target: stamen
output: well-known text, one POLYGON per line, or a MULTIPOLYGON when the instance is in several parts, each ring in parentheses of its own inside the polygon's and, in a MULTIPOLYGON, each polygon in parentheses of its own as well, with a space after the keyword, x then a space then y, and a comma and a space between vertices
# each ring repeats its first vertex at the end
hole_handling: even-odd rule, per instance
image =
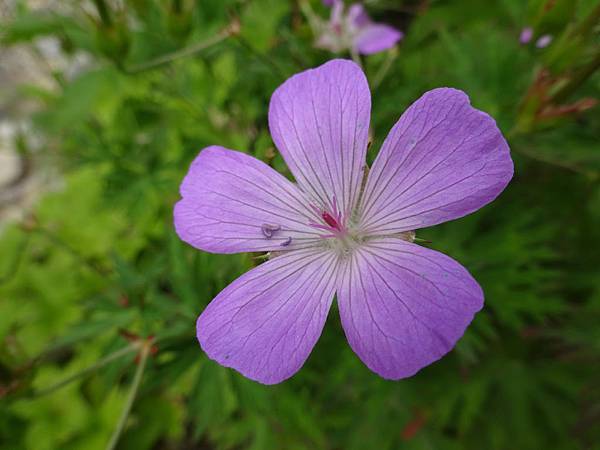
POLYGON ((261 225, 261 230, 263 234, 267 239, 271 239, 276 231, 279 231, 281 228, 281 226, 277 224, 266 224, 266 223, 261 225))
POLYGON ((292 237, 290 236, 288 237, 287 237, 285 241, 283 241, 280 245, 281 247, 285 247, 289 246, 292 241, 292 237))

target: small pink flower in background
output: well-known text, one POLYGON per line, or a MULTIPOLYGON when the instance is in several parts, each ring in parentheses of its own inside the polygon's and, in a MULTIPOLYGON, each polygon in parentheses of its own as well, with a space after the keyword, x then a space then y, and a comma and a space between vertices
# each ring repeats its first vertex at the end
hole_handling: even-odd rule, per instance
POLYGON ((449 352, 483 305, 483 291, 465 268, 449 257, 414 243, 414 230, 465 216, 495 199, 510 181, 514 170, 508 146, 492 117, 472 107, 467 96, 459 90, 444 88, 430 90, 408 108, 393 127, 367 175, 366 160, 371 103, 368 81, 358 65, 348 60, 334 60, 291 77, 273 93, 269 108, 269 126, 274 141, 295 178, 293 183, 264 163, 246 154, 216 146, 205 148, 195 159, 181 185, 181 200, 174 206, 175 229, 182 240, 201 250, 217 253, 269 252, 270 259, 243 275, 218 294, 197 320, 197 338, 208 357, 261 383, 274 384, 289 378, 303 366, 321 333, 335 294, 345 334, 352 349, 369 368, 388 380, 409 377, 449 352))
POLYGON ((533 29, 530 27, 524 27, 521 32, 519 39, 520 43, 524 45, 530 42, 533 36, 533 29))
POLYGON ((551 41, 552 43, 553 38, 551 35, 547 34, 540 36, 538 40, 536 41, 535 46, 540 49, 545 48, 550 45, 551 41))
POLYGON ((340 53, 347 50, 361 54, 372 54, 386 50, 394 46, 403 37, 403 33, 389 25, 376 23, 371 20, 361 4, 357 3, 350 5, 346 12, 343 0, 324 0, 325 5, 332 6, 330 20, 319 24, 318 37, 316 46, 336 53, 340 53))
MULTIPOLYGON (((534 31, 532 27, 526 27, 522 29, 519 38, 519 40, 522 45, 526 45, 531 41, 534 36, 534 31)), ((549 34, 544 34, 537 39, 535 43, 535 47, 541 49, 545 48, 550 45, 553 39, 553 36, 549 34)))

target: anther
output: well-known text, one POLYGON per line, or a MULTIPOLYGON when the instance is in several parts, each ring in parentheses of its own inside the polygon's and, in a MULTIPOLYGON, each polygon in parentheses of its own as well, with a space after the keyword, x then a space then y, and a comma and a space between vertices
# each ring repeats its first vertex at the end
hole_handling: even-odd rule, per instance
POLYGON ((292 241, 292 237, 290 236, 288 237, 287 237, 285 241, 283 241, 280 245, 281 247, 285 247, 289 246, 292 241))
POLYGON ((281 228, 281 226, 276 224, 262 224, 261 226, 261 230, 263 234, 267 239, 271 239, 276 231, 279 231, 281 228))

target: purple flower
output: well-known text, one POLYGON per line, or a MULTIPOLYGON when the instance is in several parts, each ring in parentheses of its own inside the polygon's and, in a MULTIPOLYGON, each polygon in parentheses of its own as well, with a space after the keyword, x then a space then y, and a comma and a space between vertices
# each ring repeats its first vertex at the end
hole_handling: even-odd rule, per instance
POLYGON ((513 167, 507 144, 492 118, 471 106, 467 95, 456 89, 442 88, 429 91, 408 108, 390 132, 368 174, 366 166, 371 100, 367 81, 359 66, 348 60, 335 60, 293 76, 274 92, 268 109, 271 136, 297 181, 291 182, 262 162, 246 154, 216 146, 205 148, 195 159, 181 185, 181 199, 174 208, 175 227, 181 239, 199 249, 213 253, 269 252, 270 259, 243 275, 218 294, 197 320, 197 338, 208 357, 261 383, 272 384, 283 381, 300 369, 320 336, 335 294, 344 331, 353 350, 371 370, 388 379, 406 378, 450 351, 483 304, 483 291, 463 266, 445 255, 413 243, 415 230, 461 217, 496 199, 512 177, 513 167))
POLYGON ((547 47, 552 42, 553 38, 552 36, 548 34, 543 34, 545 35, 540 36, 538 40, 536 42, 535 46, 540 49, 547 47))
POLYGON ((333 5, 329 22, 319 24, 319 37, 315 46, 338 53, 348 50, 362 54, 371 54, 386 50, 392 47, 403 37, 403 33, 388 25, 375 23, 371 20, 361 4, 356 3, 351 5, 345 13, 343 0, 324 1, 324 4, 333 5))
POLYGON ((526 44, 530 42, 533 36, 533 29, 530 27, 527 27, 523 28, 520 34, 519 40, 522 45, 526 44))

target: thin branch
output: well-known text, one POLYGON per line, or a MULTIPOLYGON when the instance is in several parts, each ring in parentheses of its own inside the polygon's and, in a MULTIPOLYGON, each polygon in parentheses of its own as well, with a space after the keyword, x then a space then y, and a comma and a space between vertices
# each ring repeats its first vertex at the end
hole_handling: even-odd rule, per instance
POLYGON ((552 103, 558 103, 564 101, 578 88, 600 68, 600 52, 598 52, 590 62, 575 73, 566 85, 565 85, 557 92, 552 97, 552 103))
POLYGON ((74 258, 78 260, 93 271, 103 277, 111 273, 111 271, 101 266, 93 260, 80 253, 79 251, 72 247, 56 235, 43 227, 37 226, 31 230, 38 233, 43 236, 56 246, 59 247, 68 253, 74 258))
POLYGON ((380 85, 387 75, 393 63, 398 55, 398 51, 396 47, 394 47, 387 52, 387 57, 382 63, 380 67, 373 80, 372 87, 373 90, 377 89, 380 85))
POLYGON ((126 402, 114 432, 106 448, 108 450, 114 450, 121 436, 130 413, 142 380, 142 376, 146 366, 147 359, 150 353, 152 341, 146 341, 142 347, 140 354, 140 359, 127 397, 126 402))
POLYGON ((108 364, 113 361, 131 353, 139 349, 139 344, 133 343, 125 347, 112 353, 101 359, 94 364, 83 369, 48 387, 35 392, 30 396, 34 398, 50 394, 76 380, 85 376, 108 364))
POLYGON ((237 35, 236 38, 237 42, 246 50, 257 58, 257 59, 270 68, 274 75, 278 77, 283 80, 287 78, 282 69, 272 60, 264 54, 258 51, 244 38, 240 35, 237 35))
POLYGON ((359 54, 355 49, 351 49, 350 51, 351 57, 354 62, 359 65, 360 68, 364 71, 364 70, 361 58, 359 54))
POLYGON ((318 29, 319 25, 319 18, 314 12, 311 6, 309 1, 305 0, 300 0, 298 4, 301 11, 308 21, 311 28, 315 33, 318 29))
POLYGON ((565 169, 576 173, 585 175, 590 176, 594 176, 598 174, 592 170, 587 170, 576 164, 563 161, 548 157, 537 152, 524 149, 523 147, 517 146, 513 146, 512 149, 517 152, 533 160, 565 169))
POLYGON ((231 36, 239 32, 239 25, 237 22, 233 22, 218 33, 206 40, 165 55, 161 56, 157 58, 125 69, 129 73, 136 73, 155 68, 162 65, 167 64, 177 59, 187 57, 219 43, 231 36))

